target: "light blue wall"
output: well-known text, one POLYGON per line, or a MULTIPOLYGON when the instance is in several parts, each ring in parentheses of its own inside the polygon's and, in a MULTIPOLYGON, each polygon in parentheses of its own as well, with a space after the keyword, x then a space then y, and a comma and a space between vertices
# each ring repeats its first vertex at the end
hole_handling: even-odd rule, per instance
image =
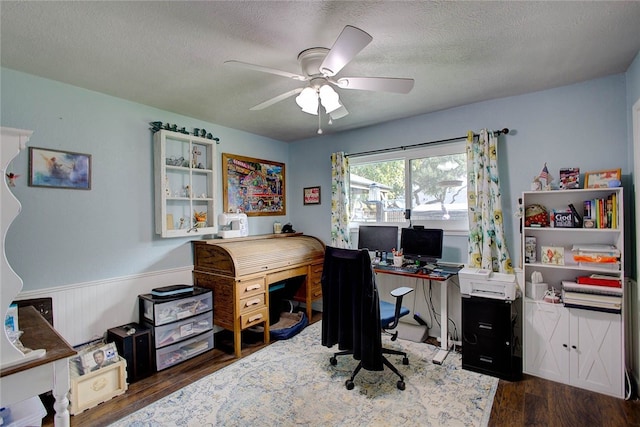
MULTIPOLYGON (((22 204, 22 211, 7 232, 7 258, 16 272, 23 279, 25 291, 131 275, 194 264, 188 238, 161 239, 155 235, 152 134, 147 123, 154 121, 175 123, 188 129, 205 128, 219 138, 218 156, 224 152, 261 158, 290 164, 288 144, 278 141, 223 127, 60 83, 1 68, 1 126, 34 130, 29 146, 73 151, 92 154, 92 190, 84 191, 29 187, 27 176, 28 155, 26 149, 13 161, 9 169, 20 176, 13 192, 22 204)), ((256 217, 249 220, 251 234, 271 233, 274 217, 256 217)), ((218 201, 223 192, 218 188, 218 201)), ((285 223, 289 217, 279 217, 285 223)), ((223 210, 220 202, 218 212, 223 210)))
MULTIPOLYGON (((557 179, 560 167, 579 167, 581 172, 620 167, 627 183, 631 165, 628 159, 627 110, 624 75, 616 75, 582 83, 534 93, 484 102, 439 112, 396 121, 364 129, 300 141, 292 144, 290 152, 292 185, 288 188, 293 192, 291 218, 296 228, 330 242, 330 154, 335 151, 356 152, 382 148, 401 146, 466 135, 467 130, 511 128, 511 134, 500 137, 499 152, 499 165, 503 195, 503 207, 509 247, 515 264, 519 264, 520 237, 518 220, 514 217, 521 192, 529 189, 532 179, 539 173, 546 161, 551 174, 557 179), (303 186, 321 185, 323 196, 321 206, 302 206, 301 195, 303 186)), ((445 259, 466 262, 466 237, 445 237, 445 259), (459 254, 462 258, 450 259, 454 254, 459 254)))
MULTIPOLYGON (((22 153, 12 164, 13 172, 20 175, 15 192, 24 209, 9 230, 7 238, 7 258, 25 282, 25 291, 190 265, 192 258, 188 239, 160 239, 154 235, 153 211, 152 146, 148 122, 156 120, 175 123, 188 128, 205 127, 222 140, 217 153, 227 152, 284 162, 287 166, 287 217, 276 218, 283 222, 291 220, 296 230, 330 241, 330 154, 335 151, 355 152, 416 143, 465 135, 467 130, 511 128, 513 133, 500 139, 500 163, 506 231, 514 262, 519 263, 519 225, 512 214, 516 211, 518 198, 545 163, 557 178, 559 167, 578 166, 583 171, 621 167, 627 183, 630 172, 627 98, 640 91, 637 77, 633 78, 635 88, 626 86, 625 75, 618 75, 536 93, 484 102, 353 131, 304 140, 288 144, 212 124, 2 68, 2 125, 35 130, 29 145, 88 153, 94 157, 92 191, 42 189, 27 186, 27 153, 22 153), (302 188, 316 185, 322 188, 322 205, 303 206, 302 188)), ((445 259, 466 261, 466 236, 453 236, 445 240, 445 259)), ((251 234, 269 233, 275 217, 250 218, 251 234)), ((637 74, 637 59, 630 73, 637 74)))

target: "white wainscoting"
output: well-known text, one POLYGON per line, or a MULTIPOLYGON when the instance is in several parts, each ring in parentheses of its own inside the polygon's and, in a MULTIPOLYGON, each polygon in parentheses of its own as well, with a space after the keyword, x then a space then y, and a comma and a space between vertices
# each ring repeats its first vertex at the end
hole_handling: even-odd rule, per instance
POLYGON ((138 322, 138 295, 150 292, 153 288, 177 284, 193 284, 192 274, 193 266, 186 267, 83 283, 67 285, 39 290, 21 292, 15 300, 21 300, 37 298, 52 298, 54 327, 73 347, 103 336, 108 329, 133 322, 138 322))

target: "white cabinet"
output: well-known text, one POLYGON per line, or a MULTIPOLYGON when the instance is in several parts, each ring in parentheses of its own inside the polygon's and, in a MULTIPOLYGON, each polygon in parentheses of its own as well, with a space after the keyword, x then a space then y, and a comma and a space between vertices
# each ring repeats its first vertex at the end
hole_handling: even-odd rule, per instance
POLYGON ((624 359, 621 314, 608 313, 564 307, 560 304, 552 304, 528 299, 525 303, 525 348, 524 371, 529 374, 621 398, 624 397, 624 359))
POLYGON ((600 189, 586 189, 524 192, 522 202, 524 208, 536 204, 544 206, 548 212, 564 210, 572 203, 581 216, 584 212, 584 202, 598 199, 607 200, 614 194, 615 206, 610 207, 611 217, 615 219, 615 225, 610 228, 566 228, 526 226, 523 221, 522 245, 523 273, 525 281, 529 281, 533 272, 540 272, 548 286, 561 291, 563 281, 575 281, 576 277, 594 274, 605 274, 620 279, 622 284, 622 308, 616 312, 607 312, 597 309, 581 309, 524 298, 524 313, 523 332, 524 336, 523 369, 525 373, 618 397, 624 397, 625 358, 624 327, 625 309, 623 195, 623 188, 604 188, 600 189), (614 267, 595 263, 588 264, 575 262, 571 250, 574 245, 589 245, 614 245, 620 252, 619 263, 613 263, 614 267), (564 249, 564 258, 559 264, 541 262, 543 246, 564 249), (535 261, 531 262, 525 244, 531 237, 535 239, 536 246, 535 261))
POLYGON ((215 217, 215 183, 216 169, 215 165, 216 141, 168 130, 159 130, 154 135, 155 206, 156 233, 164 237, 181 237, 213 234, 217 232, 214 221, 215 217))

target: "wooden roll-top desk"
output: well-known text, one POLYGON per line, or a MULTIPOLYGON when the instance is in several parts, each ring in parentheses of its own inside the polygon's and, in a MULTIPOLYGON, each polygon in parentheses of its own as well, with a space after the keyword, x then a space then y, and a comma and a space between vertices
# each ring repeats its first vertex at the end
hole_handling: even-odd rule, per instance
POLYGON ((193 275, 194 285, 212 290, 214 307, 213 313, 215 325, 233 331, 234 339, 234 350, 236 357, 241 357, 241 331, 256 325, 264 324, 264 342, 269 343, 269 286, 295 277, 305 277, 294 299, 305 303, 307 316, 311 319, 312 313, 312 303, 322 297, 321 280, 325 245, 318 238, 297 234, 275 234, 229 239, 219 239, 194 241, 194 270, 193 275))

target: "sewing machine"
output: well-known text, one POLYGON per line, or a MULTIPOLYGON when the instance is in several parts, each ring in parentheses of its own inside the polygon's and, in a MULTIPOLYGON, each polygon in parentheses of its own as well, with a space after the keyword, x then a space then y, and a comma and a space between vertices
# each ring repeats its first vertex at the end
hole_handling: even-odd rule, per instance
POLYGON ((223 213, 218 216, 219 229, 217 233, 219 237, 224 238, 245 237, 249 235, 247 214, 242 213, 223 213))

